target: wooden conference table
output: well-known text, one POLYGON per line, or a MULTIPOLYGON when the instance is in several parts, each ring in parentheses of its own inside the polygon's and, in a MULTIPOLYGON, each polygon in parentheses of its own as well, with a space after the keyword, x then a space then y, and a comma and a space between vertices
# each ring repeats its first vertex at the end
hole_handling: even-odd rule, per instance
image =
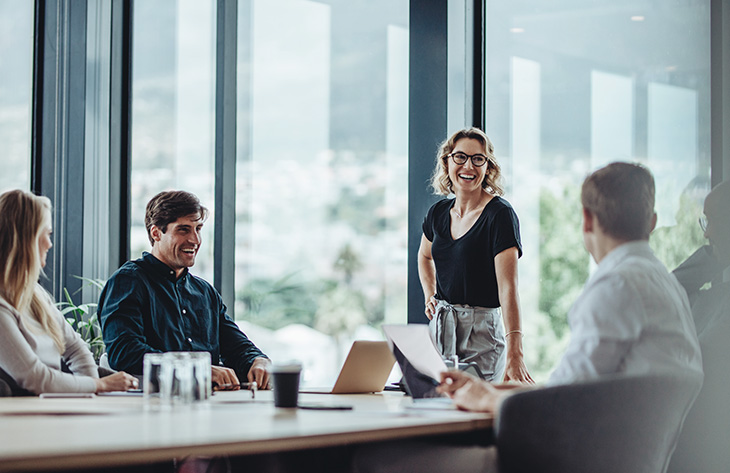
POLYGON ((410 398, 396 392, 359 395, 300 394, 300 402, 353 405, 353 410, 275 409, 271 391, 259 391, 252 400, 250 391, 217 392, 207 405, 157 410, 146 409, 142 397, 118 396, 99 396, 83 399, 0 398, 0 471, 23 471, 118 466, 163 461, 194 455, 239 455, 280 452, 312 448, 331 447, 432 435, 468 433, 483 435, 492 427, 491 415, 460 412, 455 410, 414 409, 410 398))

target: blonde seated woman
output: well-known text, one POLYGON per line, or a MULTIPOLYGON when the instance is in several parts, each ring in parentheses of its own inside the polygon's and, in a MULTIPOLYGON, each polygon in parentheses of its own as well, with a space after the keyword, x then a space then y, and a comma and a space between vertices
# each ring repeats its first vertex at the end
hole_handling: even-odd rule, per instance
POLYGON ((14 394, 35 394, 57 392, 93 393, 133 389, 137 387, 137 379, 122 371, 100 379, 97 366, 86 344, 64 319, 53 303, 51 295, 44 290, 38 281, 46 262, 46 257, 51 245, 51 201, 18 189, 0 194, 0 374, 11 387, 14 394), (63 360, 72 373, 63 372, 60 367, 63 360))

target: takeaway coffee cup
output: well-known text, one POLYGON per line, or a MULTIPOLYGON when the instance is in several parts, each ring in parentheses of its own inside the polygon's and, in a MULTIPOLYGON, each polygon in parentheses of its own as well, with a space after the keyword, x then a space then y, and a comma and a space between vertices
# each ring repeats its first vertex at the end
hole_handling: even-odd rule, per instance
POLYGON ((286 362, 288 363, 273 364, 270 369, 272 377, 274 396, 274 403, 276 407, 289 408, 297 407, 300 378, 302 367, 301 363, 297 362, 286 362))

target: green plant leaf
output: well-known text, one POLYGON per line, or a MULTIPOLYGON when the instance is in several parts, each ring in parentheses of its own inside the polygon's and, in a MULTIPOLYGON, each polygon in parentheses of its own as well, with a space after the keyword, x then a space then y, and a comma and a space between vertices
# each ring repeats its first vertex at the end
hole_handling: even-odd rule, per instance
MULTIPOLYGON (((75 311, 76 308, 74 307, 66 307, 60 310, 60 311, 62 315, 65 315, 69 313, 70 312, 75 311)), ((74 318, 73 320, 75 321, 76 319, 74 318)))
MULTIPOLYGON (((94 302, 75 304, 71 296, 65 287, 63 290, 65 301, 57 302, 56 306, 67 322, 82 339, 86 344, 97 362, 105 350, 102 333, 97 313, 98 304, 94 302), (74 317, 68 317, 69 314, 74 317)), ((96 280, 84 277, 74 276, 78 279, 85 281, 90 285, 102 289, 105 283, 103 280, 96 280)))

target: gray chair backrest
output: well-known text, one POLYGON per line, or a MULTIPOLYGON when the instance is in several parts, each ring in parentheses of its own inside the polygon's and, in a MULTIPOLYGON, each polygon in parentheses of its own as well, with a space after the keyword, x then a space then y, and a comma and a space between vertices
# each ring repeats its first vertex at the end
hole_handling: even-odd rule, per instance
POLYGON ((12 377, 0 367, 0 397, 21 396, 34 396, 34 394, 20 387, 12 377))
POLYGON ((0 397, 8 397, 12 396, 12 392, 10 387, 4 380, 0 379, 0 397))
POLYGON ((701 386, 701 376, 648 375, 644 376, 614 376, 568 385, 556 386, 516 393, 505 399, 495 420, 495 434, 501 473, 527 472, 556 473, 616 473, 661 473, 665 471, 684 419, 701 386))

